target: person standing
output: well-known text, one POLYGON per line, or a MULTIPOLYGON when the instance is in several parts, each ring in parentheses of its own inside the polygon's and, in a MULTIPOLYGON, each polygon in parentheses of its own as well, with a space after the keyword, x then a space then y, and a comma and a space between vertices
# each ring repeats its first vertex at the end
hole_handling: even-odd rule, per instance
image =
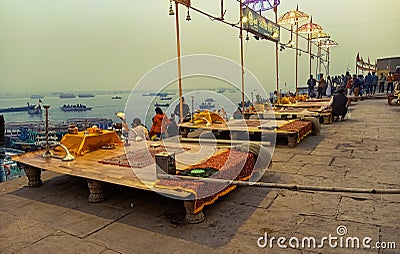
POLYGON ((170 123, 170 121, 166 114, 164 113, 160 107, 156 107, 155 110, 156 115, 153 118, 153 123, 151 128, 150 133, 155 133, 157 139, 161 139, 165 138, 165 133, 167 129, 167 127, 170 123))
POLYGON ((333 84, 330 76, 328 76, 327 79, 327 83, 326 96, 331 97, 332 93, 332 90, 333 84))
POLYGON ((384 86, 386 79, 386 78, 382 72, 379 78, 379 85, 378 92, 380 93, 384 93, 384 86))
MULTIPOLYGON (((350 75, 347 80, 346 88, 347 90, 347 95, 350 96, 351 96, 354 83, 354 81, 350 75)), ((340 90, 339 88, 338 93, 340 90)))
POLYGON ((371 94, 372 83, 373 79, 371 74, 369 71, 367 75, 365 78, 365 91, 366 95, 367 95, 371 94))
MULTIPOLYGON (((182 115, 184 119, 190 112, 189 106, 185 103, 185 99, 186 98, 182 97, 182 110, 183 114, 182 115)), ((175 108, 174 112, 175 116, 181 117, 180 116, 180 103, 178 100, 178 103, 175 108)), ((182 119, 179 120, 182 121, 182 119)))
POLYGON ((365 80, 363 75, 361 74, 358 75, 359 85, 360 83, 359 90, 359 95, 362 96, 365 90, 365 80))
POLYGON ((308 94, 310 98, 315 96, 315 94, 314 90, 316 85, 316 81, 313 77, 313 75, 310 75, 310 77, 307 82, 308 88, 308 94))
POLYGON ((361 82, 359 78, 358 79, 356 74, 354 74, 353 77, 353 89, 354 95, 357 99, 358 98, 361 85, 361 82))
POLYGON ((371 94, 374 95, 375 95, 378 82, 378 76, 375 75, 375 72, 372 72, 372 79, 371 94))
POLYGON ((387 83, 387 94, 389 94, 389 89, 390 91, 390 93, 393 94, 394 88, 393 84, 394 80, 393 74, 390 71, 386 79, 387 83))
POLYGON ((317 98, 322 98, 323 88, 324 88, 326 83, 322 73, 321 73, 318 82, 317 80, 318 84, 318 94, 317 98))

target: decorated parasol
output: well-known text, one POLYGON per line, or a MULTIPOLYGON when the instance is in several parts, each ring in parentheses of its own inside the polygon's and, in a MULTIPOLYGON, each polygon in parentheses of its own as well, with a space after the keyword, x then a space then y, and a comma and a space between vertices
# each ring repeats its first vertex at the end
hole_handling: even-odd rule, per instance
POLYGON ((296 47, 296 58, 295 77, 296 95, 298 92, 298 31, 297 33, 299 21, 300 22, 304 21, 309 18, 309 15, 303 12, 299 11, 298 5, 297 4, 296 10, 289 11, 287 12, 283 15, 277 21, 279 25, 285 25, 290 24, 291 26, 291 38, 289 43, 287 44, 292 47, 293 47, 294 44, 293 39, 293 26, 296 25, 296 43, 295 41, 296 47))
POLYGON ((332 47, 334 47, 338 46, 338 43, 334 41, 329 38, 320 42, 320 47, 322 48, 326 48, 327 50, 327 64, 328 62, 327 71, 327 76, 329 76, 330 62, 330 53, 329 49, 332 47))
POLYGON ((318 69, 318 73, 321 73, 322 60, 321 43, 323 40, 331 38, 330 37, 330 35, 322 31, 318 31, 320 32, 312 33, 310 37, 312 41, 316 41, 317 43, 318 51, 317 55, 318 59, 317 65, 318 69))
POLYGON ((297 30, 298 33, 307 33, 308 35, 308 49, 310 58, 309 63, 309 73, 311 76, 312 68, 312 52, 311 35, 314 33, 318 33, 322 31, 323 30, 321 26, 317 24, 312 22, 312 18, 311 16, 310 22, 302 25, 297 30))

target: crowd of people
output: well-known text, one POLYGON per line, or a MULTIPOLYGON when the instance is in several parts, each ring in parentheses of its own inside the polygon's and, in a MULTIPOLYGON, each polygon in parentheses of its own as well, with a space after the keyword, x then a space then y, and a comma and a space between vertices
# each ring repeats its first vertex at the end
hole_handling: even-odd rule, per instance
POLYGON ((364 95, 374 95, 378 92, 379 93, 385 93, 385 84, 386 86, 386 94, 393 94, 394 90, 394 73, 390 72, 386 77, 382 72, 378 77, 375 72, 370 72, 366 75, 360 74, 355 74, 351 75, 348 71, 345 75, 330 77, 329 75, 325 81, 323 74, 319 74, 319 79, 317 80, 311 75, 307 82, 308 89, 308 93, 309 97, 313 97, 320 98, 324 95, 329 97, 338 92, 342 88, 346 89, 346 94, 349 96, 353 95, 356 97, 364 95), (317 94, 315 91, 317 87, 317 94))

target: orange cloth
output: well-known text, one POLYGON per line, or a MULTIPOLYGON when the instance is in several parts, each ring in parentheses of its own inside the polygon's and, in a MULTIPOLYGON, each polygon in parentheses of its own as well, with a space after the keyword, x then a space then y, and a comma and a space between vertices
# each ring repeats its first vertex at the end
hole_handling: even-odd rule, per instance
POLYGON ((115 131, 107 131, 103 130, 103 133, 85 135, 84 132, 80 132, 77 134, 65 134, 60 143, 67 147, 70 152, 79 155, 83 155, 88 152, 98 149, 105 145, 114 144, 120 144, 123 142, 119 138, 115 131))
POLYGON ((167 131, 167 127, 170 123, 170 121, 166 114, 156 114, 153 119, 153 124, 150 130, 156 133, 165 133, 166 129, 167 131))

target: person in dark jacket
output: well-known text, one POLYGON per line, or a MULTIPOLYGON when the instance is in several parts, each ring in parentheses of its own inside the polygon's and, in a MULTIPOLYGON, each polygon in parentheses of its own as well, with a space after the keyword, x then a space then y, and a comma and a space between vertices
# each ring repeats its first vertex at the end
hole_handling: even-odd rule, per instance
POLYGON ((307 82, 308 88, 308 93, 309 97, 313 97, 315 96, 315 92, 314 90, 316 85, 316 81, 313 77, 313 75, 310 75, 310 77, 307 82))
MULTIPOLYGON (((189 106, 185 103, 185 99, 186 98, 182 97, 182 110, 183 114, 182 115, 184 119, 190 112, 189 106)), ((175 108, 174 112, 175 116, 180 117, 180 101, 178 101, 178 103, 175 108)))
POLYGON ((345 88, 344 90, 343 88, 339 90, 339 94, 333 96, 331 100, 330 105, 332 108, 332 114, 336 122, 337 121, 338 121, 340 115, 342 121, 346 120, 345 119, 345 114, 346 116, 348 109, 349 104, 350 106, 350 97, 349 99, 346 95, 345 97, 345 88))
POLYGON ((167 132, 169 137, 177 136, 179 133, 179 128, 175 120, 175 115, 173 114, 171 114, 170 121, 170 123, 167 128, 167 132))
POLYGON ((375 72, 372 72, 372 80, 371 93, 373 96, 376 92, 376 90, 378 83, 378 76, 375 75, 375 72))
POLYGON ((368 95, 372 94, 371 91, 372 86, 373 78, 370 72, 369 72, 365 78, 365 82, 364 80, 365 86, 365 91, 366 95, 368 95))

